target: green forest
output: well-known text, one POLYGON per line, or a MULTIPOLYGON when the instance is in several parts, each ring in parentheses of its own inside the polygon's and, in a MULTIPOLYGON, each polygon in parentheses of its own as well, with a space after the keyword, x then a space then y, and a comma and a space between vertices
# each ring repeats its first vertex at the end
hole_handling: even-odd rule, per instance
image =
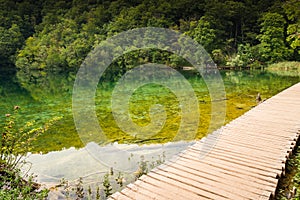
MULTIPOLYGON (((48 71, 76 71, 90 50, 105 39, 120 32, 141 27, 162 27, 178 31, 191 37, 203 46, 218 66, 236 67, 240 68, 249 67, 258 67, 282 61, 300 61, 300 2, 296 0, 281 1, 277 0, 245 0, 241 1, 225 0, 201 0, 197 1, 187 0, 160 0, 156 1, 148 0, 133 0, 129 1, 123 0, 109 1, 101 0, 25 0, 0 0, 0 68, 12 67, 26 72, 30 70, 39 70, 42 74, 48 71)), ((161 54, 155 61, 177 67, 185 64, 183 61, 170 54, 161 54)), ((144 56, 143 52, 132 52, 144 59, 153 59, 155 50, 144 56)), ((121 62, 127 62, 125 57, 121 62)), ((127 59, 133 60, 130 55, 127 59)))
MULTIPOLYGON (((101 171, 105 173, 103 177, 95 181, 97 187, 84 188, 80 170, 72 171, 76 167, 76 163, 70 166, 64 165, 60 168, 52 165, 72 159, 50 160, 42 156, 52 153, 59 156, 62 151, 79 151, 91 142, 104 149, 111 144, 128 145, 126 144, 151 145, 197 140, 237 118, 276 94, 300 81, 300 0, 130 0, 0 0, 0 135, 0 199, 46 199, 52 188, 44 188, 27 171, 25 176, 21 172, 21 166, 29 154, 39 157, 43 166, 37 161, 32 163, 46 168, 44 181, 57 181, 58 177, 63 179, 53 189, 59 188, 68 200, 76 196, 80 199, 104 199, 113 193, 124 188, 123 179, 133 177, 132 181, 144 174, 154 167, 163 163, 165 159, 164 154, 156 160, 139 160, 136 172, 127 174, 120 171, 113 172, 113 167, 109 163, 117 163, 115 156, 109 156, 109 162, 102 158, 105 167, 88 173, 93 176, 101 171), (206 80, 195 70, 187 70, 193 66, 187 60, 165 49, 131 49, 115 59, 101 78, 95 92, 95 112, 105 137, 99 139, 96 134, 84 131, 84 136, 80 135, 74 120, 73 102, 74 81, 81 65, 99 45, 122 32, 143 27, 157 27, 175 31, 191 38, 203 46, 219 69, 227 98, 213 99, 210 95, 206 80), (180 124, 183 118, 180 112, 185 108, 173 91, 158 84, 145 84, 135 90, 130 99, 128 109, 133 122, 142 127, 151 123, 150 107, 157 104, 165 106, 166 120, 160 124, 161 130, 150 136, 144 136, 142 131, 130 135, 120 127, 114 118, 112 106, 113 93, 121 75, 140 64, 156 63, 176 68, 191 85, 201 113, 198 117, 200 122, 193 135, 183 134, 177 137, 180 128, 185 127, 190 130, 190 123, 180 124), (224 123, 211 126, 214 122, 212 106, 213 102, 223 102, 226 108, 224 112, 224 123), (70 170, 80 179, 72 185, 64 177, 70 170)), ((296 192, 294 188, 300 188, 300 150, 298 146, 294 155, 286 164, 286 174, 279 184, 276 199, 290 199, 286 194, 300 198, 300 189, 296 192)), ((188 112, 188 122, 198 118, 188 112)), ((123 47, 111 45, 117 53, 123 47)), ((142 73, 141 80, 153 74, 142 73)), ((135 161, 132 152, 127 160, 135 161)), ((117 107, 117 115, 124 111, 117 107)), ((172 83, 178 84, 178 80, 171 79, 172 83)), ((153 110, 159 114, 161 109, 153 110)), ((81 174, 84 178, 88 178, 86 174, 81 174)), ((120 102, 125 99, 120 95, 120 102)))

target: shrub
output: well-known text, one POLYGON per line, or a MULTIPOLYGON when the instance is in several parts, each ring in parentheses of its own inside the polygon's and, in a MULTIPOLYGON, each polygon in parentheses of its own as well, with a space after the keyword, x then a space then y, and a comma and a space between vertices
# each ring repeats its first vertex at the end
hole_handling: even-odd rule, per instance
POLYGON ((0 130, 1 130, 0 149, 0 199, 43 199, 47 197, 48 193, 47 189, 40 190, 40 185, 34 182, 33 181, 33 175, 27 175, 29 174, 22 175, 20 168, 25 161, 24 160, 25 155, 30 151, 31 146, 31 142, 36 139, 37 136, 47 130, 52 123, 53 123, 60 118, 55 118, 45 125, 44 127, 34 128, 34 121, 25 123, 25 126, 18 126, 16 123, 16 116, 20 107, 18 106, 14 106, 13 114, 6 114, 6 119, 0 130))

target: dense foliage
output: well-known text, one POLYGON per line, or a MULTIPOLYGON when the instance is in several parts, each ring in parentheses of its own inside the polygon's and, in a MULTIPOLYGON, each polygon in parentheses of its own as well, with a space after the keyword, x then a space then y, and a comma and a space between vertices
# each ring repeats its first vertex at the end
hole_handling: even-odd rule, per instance
POLYGON ((24 176, 20 171, 19 169, 15 168, 16 169, 11 169, 4 164, 0 163, 0 198, 4 200, 15 199, 19 199, 30 200, 34 199, 38 200, 41 199, 46 199, 47 196, 49 191, 46 189, 40 189, 40 185, 34 182, 33 180, 34 176, 28 175, 24 176), (23 179, 26 178, 27 180, 23 179))
POLYGON ((19 169, 25 163, 24 159, 26 155, 31 149, 31 145, 32 141, 36 139, 38 135, 46 131, 50 125, 60 118, 54 119, 43 127, 33 128, 34 122, 29 122, 22 126, 16 124, 16 116, 18 116, 18 110, 21 108, 18 106, 14 106, 14 114, 6 114, 6 118, 5 123, 1 124, 0 128, 1 132, 0 145, 0 199, 44 199, 47 197, 48 191, 47 189, 40 189, 41 186, 33 181, 34 177, 23 172, 19 169))
MULTIPOLYGON (((47 88, 48 91, 57 91, 56 88, 67 91, 71 90, 69 82, 73 81, 76 72, 90 50, 106 38, 123 31, 140 27, 161 27, 175 30, 191 37, 205 48, 219 66, 240 67, 256 67, 281 61, 300 61, 300 0, 294 0, 244 0, 240 1, 228 0, 156 0, 116 0, 112 1, 104 0, 0 0, 0 70, 13 66, 18 72, 17 77, 24 88, 31 92, 32 97, 36 99, 37 94, 41 96, 43 88, 47 88), (63 74, 64 80, 48 72, 71 72, 63 74), (44 85, 44 87, 35 87, 32 83, 44 85)), ((5 123, 1 125, 2 135, 0 142, 0 199, 43 199, 47 194, 47 190, 38 191, 39 187, 33 183, 31 178, 24 180, 18 168, 22 158, 30 149, 30 143, 41 133, 45 131, 48 127, 32 128, 33 123, 29 122, 22 126, 16 126, 14 116, 7 114, 5 123)), ((165 64, 177 68, 189 64, 181 58, 163 50, 152 49, 131 51, 114 62, 115 68, 122 73, 127 69, 142 63, 152 62, 165 64)), ((141 162, 138 176, 147 172, 147 162, 141 162)), ((103 185, 108 196, 111 191, 108 175, 103 185)), ((82 196, 82 190, 78 190, 76 194, 82 196)), ((54 121, 50 121, 46 126, 51 125, 54 121)), ((271 81, 274 85, 279 82, 271 81)))
MULTIPOLYGON (((46 71, 76 71, 87 54, 94 46, 106 38, 122 31, 139 27, 151 26, 168 28, 179 31, 190 36, 203 45, 219 66, 246 67, 272 63, 285 60, 299 60, 300 46, 299 42, 300 34, 300 2, 296 0, 281 1, 277 0, 246 0, 240 1, 226 0, 201 0, 197 1, 187 0, 160 0, 156 1, 148 0, 135 0, 131 1, 121 0, 112 1, 102 0, 24 0, 0 0, 0 66, 5 67, 10 63, 16 64, 18 69, 27 73, 33 69, 40 72, 39 76, 44 76, 46 71)), ((174 55, 164 55, 157 58, 160 62, 175 66, 184 64, 174 55)), ((141 58, 148 60, 147 56, 152 58, 156 56, 158 51, 153 51, 141 58)), ((131 60, 137 55, 131 55, 127 60, 131 60)), ((135 52, 138 56, 142 52, 135 52)), ((121 65, 122 61, 116 64, 121 65)))

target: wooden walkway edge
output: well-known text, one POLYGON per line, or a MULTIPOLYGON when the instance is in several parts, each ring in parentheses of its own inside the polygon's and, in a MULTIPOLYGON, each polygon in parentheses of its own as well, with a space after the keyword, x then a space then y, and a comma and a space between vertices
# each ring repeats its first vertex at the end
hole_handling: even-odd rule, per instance
POLYGON ((135 182, 126 186, 126 188, 111 195, 110 199, 126 200, 169 199, 175 200, 180 199, 188 200, 203 199, 269 199, 274 195, 279 179, 285 170, 285 163, 295 147, 299 136, 300 124, 300 82, 260 104, 233 121, 199 141, 164 164, 159 166, 140 178, 135 182), (211 149, 209 144, 214 145, 211 149), (205 156, 200 157, 205 153, 205 156))

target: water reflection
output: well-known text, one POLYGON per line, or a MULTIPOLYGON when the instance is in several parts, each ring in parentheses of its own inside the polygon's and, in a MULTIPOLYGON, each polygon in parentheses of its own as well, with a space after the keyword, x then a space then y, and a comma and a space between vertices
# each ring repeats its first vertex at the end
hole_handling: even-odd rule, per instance
POLYGON ((117 172, 119 171, 123 173, 126 177, 127 182, 135 179, 133 174, 138 168, 138 162, 140 162, 142 156, 144 156, 146 161, 150 163, 155 161, 164 154, 166 161, 181 151, 185 149, 190 145, 194 144, 194 142, 186 142, 182 141, 180 142, 161 144, 142 145, 132 144, 128 145, 115 143, 104 146, 100 146, 93 142, 87 144, 86 147, 78 149, 73 148, 66 149, 59 151, 53 151, 46 154, 29 154, 27 159, 28 163, 23 169, 25 171, 29 170, 29 173, 34 173, 37 177, 37 181, 48 187, 58 184, 62 177, 63 178, 73 181, 83 176, 85 184, 88 184, 97 182, 101 182, 104 174, 110 171, 111 167, 117 172))
MULTIPOLYGON (((14 73, 9 76, 5 73, 0 73, 0 113, 1 111, 0 120, 4 121, 6 113, 10 113, 15 104, 21 107, 17 120, 18 124, 23 125, 27 122, 34 120, 37 127, 43 125, 54 117, 61 117, 61 120, 56 123, 46 132, 38 137, 33 146, 33 151, 46 153, 72 147, 81 148, 85 145, 77 133, 72 114, 72 90, 74 79, 74 74, 70 73, 48 73, 47 75, 18 72, 16 78, 14 73)), ((99 82, 96 93, 95 102, 96 112, 99 124, 105 135, 105 139, 99 138, 97 134, 94 138, 88 133, 82 137, 88 142, 94 142, 103 144, 107 144, 115 142, 127 144, 134 143, 142 144, 171 142, 175 140, 183 140, 200 139, 208 133, 211 116, 211 99, 205 83, 200 75, 191 70, 189 71, 180 71, 190 83, 197 97, 199 103, 200 121, 196 136, 184 134, 181 138, 177 135, 181 119, 181 107, 180 103, 174 94, 166 88, 153 84, 146 85, 142 87, 137 88, 130 99, 129 105, 131 120, 138 125, 145 126, 151 122, 149 108, 156 104, 164 105, 167 115, 166 122, 159 133, 150 138, 140 138, 133 135, 124 133, 116 123, 112 113, 111 104, 112 94, 116 81, 107 81, 99 82)), ((264 100, 299 81, 299 77, 281 76, 264 71, 259 71, 249 70, 247 71, 221 71, 222 76, 226 91, 226 111, 226 123, 239 116, 256 105, 256 97, 259 92, 264 100)), ((213 127, 214 130, 220 127, 213 127)))

